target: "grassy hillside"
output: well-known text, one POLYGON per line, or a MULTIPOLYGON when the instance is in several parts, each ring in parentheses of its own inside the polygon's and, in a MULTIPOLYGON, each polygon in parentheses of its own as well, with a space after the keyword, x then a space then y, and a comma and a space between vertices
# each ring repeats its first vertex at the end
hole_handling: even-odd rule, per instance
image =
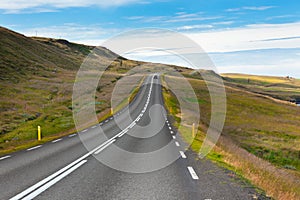
MULTIPOLYGON (((76 74, 85 56, 89 54, 94 47, 71 43, 65 40, 60 40, 45 38, 29 38, 4 28, 0 27, 0 134, 0 154, 17 149, 31 141, 35 141, 36 137, 36 127, 40 124, 44 136, 50 136, 57 134, 63 134, 74 131, 74 127, 72 115, 72 90, 76 74)), ((134 66, 137 66, 140 62, 128 60, 120 57, 110 65, 108 71, 101 80, 97 88, 96 97, 96 111, 100 117, 108 113, 110 105, 110 94, 117 80, 126 72, 134 66)), ((104 47, 97 50, 99 60, 106 64, 110 58, 118 56, 104 47)))
POLYGON ((224 80, 230 85, 234 87, 246 90, 256 93, 266 95, 278 99, 286 101, 295 102, 300 102, 300 80, 292 77, 286 77, 264 76, 250 75, 242 74, 223 74, 224 80))
MULTIPOLYGON (((299 127, 300 121, 300 107, 290 104, 283 104, 244 89, 232 87, 232 82, 225 81, 227 97, 227 109, 225 126, 218 144, 213 151, 209 154, 209 158, 225 165, 248 179, 254 184, 265 190, 267 194, 279 199, 296 199, 300 197, 299 189, 300 167, 300 131, 299 127)), ((201 113, 201 121, 199 125, 198 135, 192 144, 192 149, 198 152, 205 137, 205 132, 210 122, 211 102, 209 93, 205 82, 200 77, 194 76, 188 80, 194 89, 197 96, 201 113)), ((168 84, 176 85, 181 79, 173 76, 165 76, 165 101, 175 119, 179 116, 180 109, 175 97, 168 90, 168 84)), ((191 125, 187 123, 181 134, 188 142, 191 137, 191 125)), ((255 76, 258 81, 273 82, 282 80, 283 83, 286 78, 274 78, 266 79, 263 77, 255 76)), ((194 108, 190 108, 191 113, 194 108)), ((177 126, 179 121, 176 121, 177 126)))

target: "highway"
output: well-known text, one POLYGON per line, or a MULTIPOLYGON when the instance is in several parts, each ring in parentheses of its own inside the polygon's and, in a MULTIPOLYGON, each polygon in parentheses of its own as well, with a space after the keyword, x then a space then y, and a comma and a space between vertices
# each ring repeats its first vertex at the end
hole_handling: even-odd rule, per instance
POLYGON ((172 119, 168 117, 165 111, 159 75, 151 75, 146 78, 137 95, 131 104, 109 118, 100 123, 75 134, 69 135, 41 145, 1 157, 0 162, 0 199, 55 199, 59 200, 66 199, 99 199, 103 200, 118 199, 197 199, 252 199, 256 192, 241 180, 230 177, 230 172, 219 167, 205 159, 198 159, 197 154, 189 150, 185 151, 187 147, 185 143, 172 125, 172 119))

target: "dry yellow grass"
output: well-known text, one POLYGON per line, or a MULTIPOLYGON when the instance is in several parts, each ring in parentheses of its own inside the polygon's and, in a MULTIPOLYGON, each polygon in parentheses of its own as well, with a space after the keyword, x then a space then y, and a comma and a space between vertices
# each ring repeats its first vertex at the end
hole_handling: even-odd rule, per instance
MULTIPOLYGON (((279 200, 294 199, 300 199, 300 174, 298 170, 285 169, 284 166, 287 161, 285 156, 273 157, 273 162, 277 165, 272 164, 265 159, 271 159, 271 157, 264 157, 264 159, 258 157, 252 153, 261 149, 265 149, 265 152, 280 152, 283 148, 285 151, 296 152, 300 150, 298 149, 300 140, 299 125, 300 118, 298 116, 299 108, 289 105, 277 103, 262 96, 230 88, 227 88, 227 95, 228 107, 224 132, 219 141, 213 150, 208 156, 212 160, 234 171, 249 180, 251 183, 265 191, 267 195, 279 200), (246 146, 248 150, 254 152, 250 153, 244 149, 246 146)), ((205 133, 210 120, 210 104, 209 95, 205 83, 201 80, 189 78, 189 81, 193 87, 200 101, 201 117, 198 133, 191 146, 193 150, 198 152, 205 137, 205 133)), ((181 115, 173 111, 179 111, 176 99, 166 88, 164 96, 167 108, 173 107, 170 113, 176 118, 181 115)), ((180 132, 185 140, 189 142, 191 138, 191 126, 185 126, 180 132)), ((300 159, 293 156, 293 162, 297 167, 300 159)), ((174 80, 179 78, 173 78, 174 80)))

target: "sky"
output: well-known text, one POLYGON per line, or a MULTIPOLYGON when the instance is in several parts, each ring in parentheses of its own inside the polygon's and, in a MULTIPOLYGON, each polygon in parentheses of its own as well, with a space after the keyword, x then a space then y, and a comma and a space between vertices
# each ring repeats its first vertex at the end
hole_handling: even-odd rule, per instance
MULTIPOLYGON (((32 0, 28 1, 20 0, 0 0, 0 25, 21 33, 27 36, 35 36, 61 38, 74 42, 92 45, 100 45, 106 40, 125 31, 143 28, 162 28, 178 32, 193 40, 210 56, 219 73, 243 73, 269 75, 290 76, 300 78, 300 0, 284 0, 212 0, 116 0, 32 0)), ((171 54, 150 52, 132 52, 124 56, 133 59, 182 65, 188 65, 179 59, 174 59, 171 54)))

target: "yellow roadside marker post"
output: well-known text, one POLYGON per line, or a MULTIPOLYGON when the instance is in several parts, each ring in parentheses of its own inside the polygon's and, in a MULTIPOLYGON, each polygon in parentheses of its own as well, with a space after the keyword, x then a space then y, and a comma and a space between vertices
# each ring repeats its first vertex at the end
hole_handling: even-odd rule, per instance
POLYGON ((193 123, 192 128, 192 138, 195 138, 195 123, 193 123))
POLYGON ((41 136, 42 138, 41 133, 41 128, 42 127, 38 126, 38 141, 41 141, 41 136))

